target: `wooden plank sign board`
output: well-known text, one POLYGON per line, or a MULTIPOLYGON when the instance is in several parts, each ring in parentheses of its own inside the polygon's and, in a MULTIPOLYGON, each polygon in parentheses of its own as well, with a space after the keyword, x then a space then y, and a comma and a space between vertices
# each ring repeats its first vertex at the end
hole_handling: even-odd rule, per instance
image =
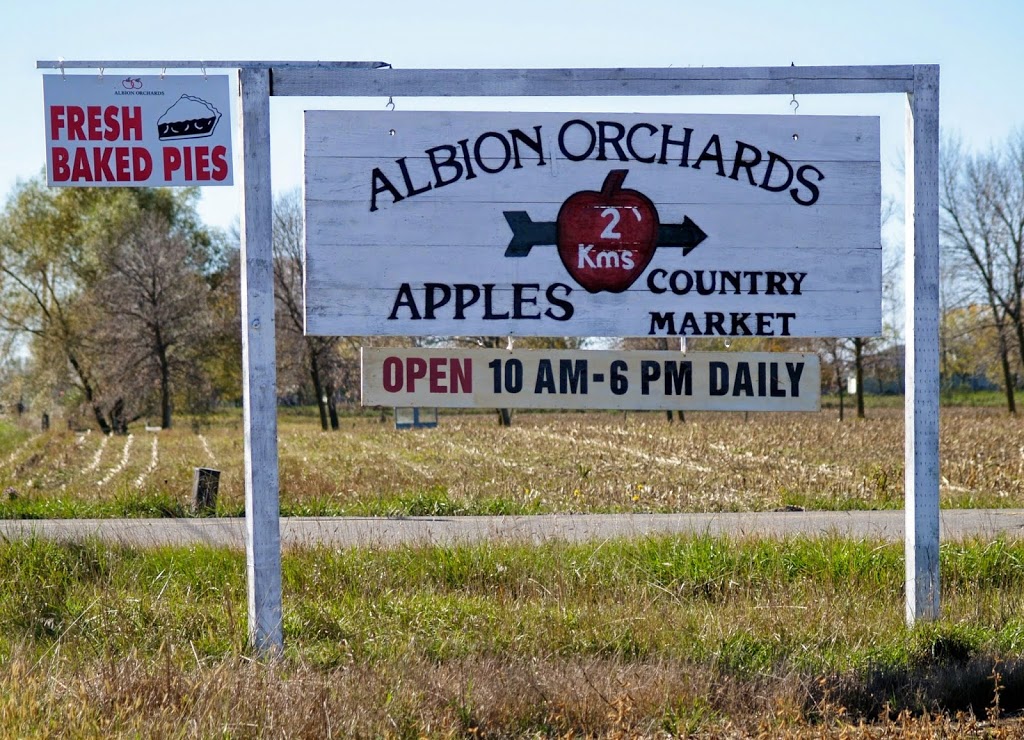
POLYGON ((684 336, 867 336, 881 333, 879 118, 675 114, 307 111, 305 116, 306 332, 321 335, 684 336))
POLYGON ((753 411, 818 411, 820 403, 820 363, 816 354, 792 353, 687 353, 659 351, 446 349, 362 349, 362 404, 367 405, 467 408, 522 408, 753 411))

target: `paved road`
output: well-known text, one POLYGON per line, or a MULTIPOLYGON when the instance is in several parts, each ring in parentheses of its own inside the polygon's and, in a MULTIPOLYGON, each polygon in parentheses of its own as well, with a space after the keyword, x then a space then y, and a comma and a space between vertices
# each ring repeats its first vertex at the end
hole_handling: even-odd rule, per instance
MULTIPOLYGON (((691 514, 561 515, 485 517, 417 517, 395 518, 354 517, 324 518, 281 518, 282 547, 323 544, 339 547, 364 546, 387 547, 434 544, 447 545, 485 541, 514 541, 540 543, 552 540, 579 541, 674 533, 724 535, 739 537, 783 537, 797 535, 834 535, 901 542, 904 535, 903 511, 841 512, 787 512, 691 514)), ((244 519, 207 518, 203 519, 53 520, 0 520, 0 537, 11 539, 35 536, 64 539, 97 537, 105 541, 141 546, 206 544, 244 549, 244 519)), ((1024 510, 950 510, 941 512, 942 541, 972 538, 1024 539, 1024 510)))

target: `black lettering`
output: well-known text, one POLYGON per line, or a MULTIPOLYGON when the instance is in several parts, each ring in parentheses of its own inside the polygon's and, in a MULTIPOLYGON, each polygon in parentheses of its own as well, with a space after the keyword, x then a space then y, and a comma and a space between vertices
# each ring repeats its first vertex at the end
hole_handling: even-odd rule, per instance
POLYGON ((620 143, 625 134, 625 128, 621 123, 606 121, 598 121, 599 152, 596 160, 605 161, 608 159, 606 152, 606 147, 610 144, 615 151, 619 161, 629 161, 620 143), (611 129, 615 132, 615 136, 607 136, 607 129, 611 129))
POLYGON ((495 284, 484 284, 481 286, 484 290, 484 320, 500 320, 509 318, 509 313, 507 312, 500 314, 495 313, 493 307, 495 284))
POLYGON ((588 379, 587 360, 575 360, 561 359, 559 363, 560 371, 559 393, 588 394, 588 379))
POLYGON ((468 147, 468 138, 457 141, 460 146, 465 166, 466 176, 466 180, 474 179, 476 176, 472 166, 472 162, 468 147))
POLYGON ((733 336, 743 335, 744 336, 750 336, 752 333, 746 324, 746 320, 750 317, 750 313, 739 313, 733 312, 730 314, 731 320, 731 330, 730 334, 733 336))
POLYGON ((371 193, 371 212, 378 210, 377 201, 377 195, 386 192, 391 194, 394 204, 404 199, 397 189, 379 168, 374 168, 372 172, 371 193))
POLYGON ((546 164, 544 157, 543 148, 540 130, 541 126, 534 126, 535 139, 531 139, 528 135, 518 129, 513 129, 509 131, 512 138, 512 143, 515 163, 512 169, 517 169, 522 168, 519 144, 522 143, 538 155, 539 159, 537 166, 542 166, 546 164))
POLYGON ((738 362, 736 368, 736 373, 732 393, 733 397, 742 395, 749 396, 754 396, 753 384, 749 364, 745 362, 738 362))
POLYGON ((661 363, 653 360, 643 360, 641 363, 641 395, 646 396, 650 394, 650 385, 661 377, 661 363))
POLYGON ((790 382, 790 395, 795 398, 800 396, 799 385, 804 368, 804 363, 791 363, 787 362, 786 367, 790 382))
POLYGON ((730 178, 738 181, 738 174, 741 169, 746 170, 749 183, 754 186, 758 184, 753 174, 753 168, 761 162, 762 158, 760 150, 752 145, 736 140, 737 148, 730 178), (750 159, 744 159, 744 151, 749 151, 752 155, 750 159))
POLYGON ((692 166, 693 169, 700 169, 700 164, 705 161, 714 161, 717 165, 717 174, 724 177, 725 175, 723 156, 722 156, 720 140, 718 134, 713 134, 707 145, 692 166))
POLYGON ((666 292, 667 288, 656 286, 655 281, 656 277, 663 277, 667 276, 667 271, 661 268, 658 268, 651 270, 648 276, 647 283, 649 291, 654 294, 662 294, 666 292))
POLYGON ((456 160, 457 152, 456 147, 449 145, 441 145, 427 150, 425 152, 430 160, 432 169, 434 176, 434 187, 439 188, 457 182, 462 177, 463 171, 463 167, 461 163, 456 160), (441 172, 442 168, 449 168, 455 171, 449 179, 443 178, 441 172), (442 151, 447 153, 447 158, 443 160, 439 161, 435 155, 442 151))
POLYGON ((402 157, 396 161, 401 170, 407 193, 407 197, 411 197, 428 191, 432 189, 432 184, 428 183, 424 186, 417 189, 412 183, 410 174, 407 167, 406 158, 402 157))
POLYGON ((660 330, 669 336, 675 334, 675 313, 670 311, 663 313, 650 311, 651 320, 648 335, 656 335, 660 330))
POLYGON ((431 320, 435 319, 435 311, 448 303, 451 298, 451 290, 448 285, 441 283, 427 283, 424 285, 425 297, 425 304, 424 315, 426 319, 431 320))
POLYGON ((669 361, 665 363, 665 396, 679 395, 692 396, 692 361, 669 361))
POLYGON ((572 290, 570 286, 560 283, 555 283, 548 286, 545 292, 545 295, 548 302, 557 308, 562 310, 560 314, 551 308, 545 309, 544 315, 553 320, 560 321, 567 321, 574 315, 574 307, 572 303, 555 295, 556 290, 563 292, 566 298, 571 294, 572 290))
POLYGON ((691 312, 686 312, 681 326, 679 332, 679 334, 694 336, 700 336, 702 332, 701 331, 695 315, 691 312))
POLYGON ((723 326, 725 318, 725 314, 720 312, 706 312, 705 317, 706 328, 705 335, 725 335, 726 333, 723 326))
POLYGON ((662 138, 660 152, 659 164, 667 164, 667 156, 669 145, 681 147, 680 161, 679 167, 688 167, 688 155, 691 136, 693 130, 690 128, 684 128, 684 138, 681 140, 674 140, 668 137, 673 127, 668 124, 662 124, 662 138))
POLYGON ((713 361, 709 363, 709 395, 714 396, 723 396, 727 394, 729 386, 729 367, 727 363, 718 361, 713 361))
POLYGON ((731 284, 733 294, 741 294, 742 291, 740 285, 741 276, 739 271, 720 271, 720 286, 719 293, 724 295, 726 292, 726 284, 727 282, 731 284))
POLYGON ((648 157, 644 157, 637 153, 633 143, 634 137, 637 131, 642 129, 650 132, 652 138, 657 132, 657 128, 648 123, 639 123, 630 128, 626 138, 626 147, 630 155, 634 160, 645 163, 654 163, 657 157, 653 154, 648 157))
POLYGON ((801 285, 803 280, 807 275, 807 273, 793 273, 791 272, 787 274, 794 284, 791 293, 794 295, 801 295, 801 285))
POLYGON ((771 192, 781 192, 787 190, 790 186, 793 180, 794 172, 792 167, 786 158, 768 150, 768 164, 766 170, 759 187, 771 192), (785 181, 780 184, 772 184, 771 180, 776 162, 780 163, 786 168, 787 174, 785 181))
POLYGON ((538 369, 534 392, 537 394, 546 393, 556 394, 556 389, 551 360, 542 358, 538 362, 538 369))
POLYGON ((474 158, 479 168, 489 174, 496 174, 501 172, 507 167, 511 160, 512 156, 512 150, 510 144, 503 134, 496 132, 487 132, 478 137, 474 145, 474 158), (486 162, 481 153, 484 144, 489 138, 500 142, 502 149, 501 163, 498 167, 494 168, 489 167, 486 162))
POLYGON ((779 363, 773 361, 771 364, 770 383, 770 397, 783 398, 787 396, 786 389, 781 386, 780 382, 779 367, 779 363))
POLYGON ((558 143, 559 149, 563 156, 572 161, 577 162, 587 159, 593 152, 596 145, 596 132, 590 124, 580 119, 572 119, 561 126, 558 136, 558 143), (567 151, 565 144, 565 136, 570 127, 577 125, 584 127, 589 136, 589 142, 586 149, 583 154, 573 154, 567 151))
POLYGON ((513 319, 541 319, 541 314, 539 310, 534 314, 527 314, 523 313, 523 305, 529 305, 537 306, 537 298, 535 294, 540 288, 539 284, 525 284, 515 283, 513 286, 513 319), (531 291, 530 295, 526 295, 526 291, 531 291))
POLYGON ((480 288, 473 284, 457 284, 454 286, 455 294, 455 308, 454 319, 459 320, 465 319, 465 310, 476 303, 480 297, 480 288))
POLYGON ((816 173, 818 182, 822 181, 825 176, 819 169, 812 165, 803 165, 796 171, 796 179, 806 187, 810 193, 810 197, 806 199, 800 197, 799 188, 791 188, 790 193, 794 201, 801 205, 807 206, 811 206, 817 201, 820 195, 820 191, 817 185, 805 178, 805 172, 809 171, 816 173))
POLYGON ((409 283, 403 283, 400 287, 392 310, 388 317, 389 321, 397 319, 398 310, 403 307, 409 309, 411 320, 420 320, 421 316, 414 297, 411 287, 409 283))
POLYGON ((766 272, 767 282, 766 295, 773 295, 778 294, 787 296, 788 292, 785 286, 786 273, 773 271, 766 272))
POLYGON ((789 320, 795 318, 796 314, 794 313, 789 313, 781 312, 776 314, 776 317, 782 319, 782 329, 781 336, 790 336, 789 320))
POLYGON ((715 292, 716 280, 716 275, 715 271, 708 271, 709 286, 704 284, 704 270, 696 270, 695 272, 698 295, 708 296, 715 292))

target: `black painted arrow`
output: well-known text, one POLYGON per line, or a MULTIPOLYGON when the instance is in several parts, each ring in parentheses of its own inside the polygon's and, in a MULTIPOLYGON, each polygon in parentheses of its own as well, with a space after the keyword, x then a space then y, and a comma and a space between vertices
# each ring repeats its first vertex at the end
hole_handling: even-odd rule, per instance
MULTIPOLYGON (((528 213, 524 211, 504 211, 504 216, 513 233, 505 253, 505 257, 526 257, 534 246, 555 245, 557 241, 557 230, 555 222, 533 222, 528 213)), ((658 229, 656 247, 682 247, 684 257, 706 239, 707 234, 686 215, 682 224, 676 225, 661 224, 658 229)))

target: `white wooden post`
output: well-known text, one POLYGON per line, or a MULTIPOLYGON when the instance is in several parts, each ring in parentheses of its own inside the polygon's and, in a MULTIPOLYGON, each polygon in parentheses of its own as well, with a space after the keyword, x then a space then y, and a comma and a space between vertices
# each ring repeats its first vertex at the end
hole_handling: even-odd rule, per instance
POLYGON ((938 343, 939 307, 938 180, 939 150, 939 67, 934 65, 915 66, 913 92, 908 93, 906 138, 905 253, 906 348, 905 447, 905 501, 906 623, 912 626, 917 620, 937 620, 940 610, 939 565, 940 526, 939 509, 939 352, 938 343))
POLYGON ((243 357, 246 544, 249 636, 253 648, 261 655, 278 655, 283 650, 276 395, 275 335, 272 246, 272 200, 270 162, 270 69, 249 67, 239 71, 243 166, 241 257, 242 261, 241 298, 243 357))

